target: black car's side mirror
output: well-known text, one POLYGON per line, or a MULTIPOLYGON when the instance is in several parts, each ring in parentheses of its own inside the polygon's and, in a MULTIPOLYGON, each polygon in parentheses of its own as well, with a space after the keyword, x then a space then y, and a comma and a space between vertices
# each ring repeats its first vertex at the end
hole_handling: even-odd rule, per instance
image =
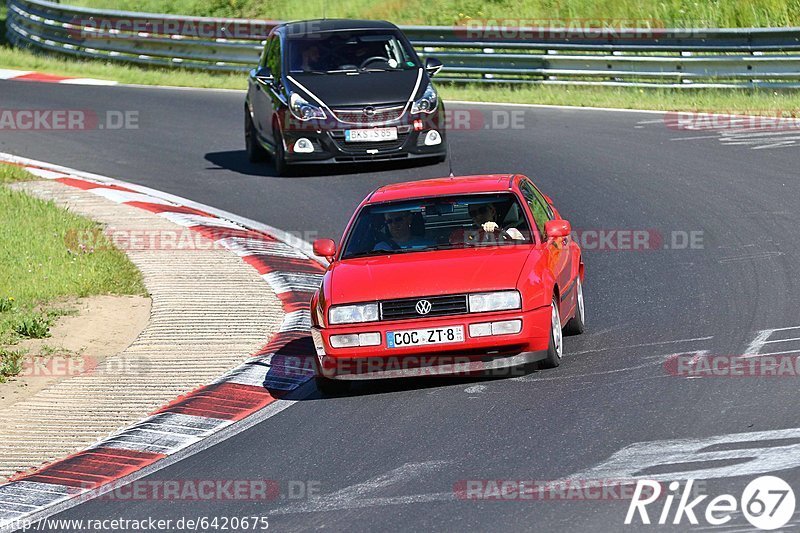
POLYGON ((254 77, 259 83, 267 85, 268 84, 272 84, 274 81, 274 77, 272 73, 269 68, 264 67, 257 70, 254 77))
POLYGON ((425 60, 425 69, 431 77, 435 76, 443 67, 443 63, 439 60, 435 58, 430 57, 425 60))

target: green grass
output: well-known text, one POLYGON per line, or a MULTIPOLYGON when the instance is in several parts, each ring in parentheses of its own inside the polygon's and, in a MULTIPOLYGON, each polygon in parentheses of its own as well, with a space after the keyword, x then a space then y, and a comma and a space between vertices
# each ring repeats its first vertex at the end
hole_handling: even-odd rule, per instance
MULTIPOLYGON (((12 345, 25 338, 41 338, 49 336, 49 328, 56 317, 70 312, 59 306, 58 301, 65 298, 82 297, 100 294, 146 294, 139 272, 121 251, 115 249, 101 236, 95 251, 85 252, 71 250, 69 236, 79 232, 92 232, 100 228, 96 223, 57 206, 0 185, 0 213, 4 213, 4 221, 0 228, 0 348, 12 345)), ((0 184, 31 178, 29 174, 18 167, 0 165, 0 184)))
POLYGON ((533 103, 541 104, 640 109, 711 111, 750 114, 761 114, 800 109, 800 93, 793 91, 711 89, 608 88, 604 87, 524 86, 493 86, 489 87, 474 85, 447 84, 438 86, 444 100, 463 100, 485 102, 533 103))
POLYGON ((230 74, 212 74, 176 69, 153 69, 97 60, 85 61, 68 58, 57 55, 47 55, 26 50, 0 46, 0 68, 41 71, 60 75, 112 80, 128 84, 158 85, 192 87, 246 89, 246 75, 242 73, 230 74))
POLYGON ((5 383, 9 377, 17 376, 22 370, 22 362, 25 355, 25 351, 13 351, 4 349, 0 349, 0 383, 5 383))
MULTIPOLYGON (((800 98, 797 92, 758 90, 655 89, 505 85, 488 86, 438 83, 438 87, 445 100, 465 100, 483 102, 503 102, 667 110, 692 110, 752 113, 800 108, 800 98)), ((225 75, 179 70, 149 69, 96 61, 80 61, 31 53, 29 51, 0 47, 0 68, 14 68, 121 81, 123 83, 213 88, 242 89, 246 88, 246 74, 225 75)))
POLYGON ((225 16, 287 20, 333 17, 383 19, 402 24, 449 25, 468 19, 521 19, 648 19, 658 21, 658 25, 673 27, 699 27, 800 26, 800 0, 334 0, 267 0, 69 0, 71 4, 100 8, 213 16, 225 16))

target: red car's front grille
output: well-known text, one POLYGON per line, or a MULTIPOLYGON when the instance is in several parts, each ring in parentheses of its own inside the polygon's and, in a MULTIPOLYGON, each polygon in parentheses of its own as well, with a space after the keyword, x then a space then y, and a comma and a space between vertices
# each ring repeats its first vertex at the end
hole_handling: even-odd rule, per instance
POLYGON ((463 294, 459 295, 453 295, 437 296, 389 300, 380 302, 381 319, 382 321, 420 318, 464 314, 468 312, 467 296, 463 294), (421 301, 427 301, 430 305, 430 310, 426 313, 420 313, 417 309, 417 304, 421 301))

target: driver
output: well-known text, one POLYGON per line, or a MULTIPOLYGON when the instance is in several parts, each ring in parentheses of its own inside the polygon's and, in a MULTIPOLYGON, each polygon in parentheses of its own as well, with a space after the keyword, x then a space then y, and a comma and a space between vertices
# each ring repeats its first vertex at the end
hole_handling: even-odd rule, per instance
POLYGON ((312 45, 302 52, 302 62, 301 69, 305 72, 320 70, 320 51, 318 46, 312 45))
POLYGON ((497 209, 493 203, 485 202, 468 205, 468 211, 473 223, 473 227, 466 231, 462 228, 455 230, 451 235, 449 241, 453 244, 472 242, 496 242, 499 240, 524 240, 524 237, 518 229, 512 227, 504 230, 497 222, 497 209))
POLYGON ((384 213, 384 223, 388 229, 389 239, 377 243, 373 249, 379 251, 387 251, 417 247, 432 246, 433 242, 422 237, 414 235, 412 231, 413 215, 411 211, 397 211, 384 213))

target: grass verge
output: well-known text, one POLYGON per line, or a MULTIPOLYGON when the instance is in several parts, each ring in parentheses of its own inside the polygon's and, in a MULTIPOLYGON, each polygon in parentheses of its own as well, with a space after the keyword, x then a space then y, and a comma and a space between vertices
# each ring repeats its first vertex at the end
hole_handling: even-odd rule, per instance
POLYGON ((35 178, 19 167, 0 164, 0 213, 4 213, 4 221, 0 228, 0 381, 20 372, 22 353, 10 348, 23 338, 41 338, 49 336, 49 328, 55 318, 70 312, 58 306, 58 299, 104 294, 139 295, 146 294, 140 273, 122 252, 114 248, 107 242, 99 242, 96 250, 71 250, 69 236, 88 231, 93 233, 100 227, 95 222, 72 213, 52 203, 34 198, 22 192, 12 190, 2 184, 35 178))
MULTIPOLYGON (((795 91, 708 89, 628 88, 518 85, 490 85, 437 83, 444 100, 463 100, 481 102, 498 102, 622 108, 627 109, 688 110, 750 114, 760 114, 800 108, 800 95, 795 91)), ((97 61, 81 61, 32 53, 26 50, 0 47, 0 68, 15 68, 23 70, 34 70, 62 75, 114 80, 124 83, 207 88, 246 89, 246 74, 216 74, 183 70, 150 69, 97 61)))
POLYGON ((68 0, 72 4, 98 8, 207 16, 226 16, 280 20, 291 20, 321 18, 352 18, 383 19, 402 24, 448 25, 471 19, 533 19, 557 21, 582 19, 598 21, 649 20, 657 27, 701 27, 800 26, 800 2, 796 0, 513 0, 340 0, 306 0, 299 2, 292 0, 151 0, 68 0))

